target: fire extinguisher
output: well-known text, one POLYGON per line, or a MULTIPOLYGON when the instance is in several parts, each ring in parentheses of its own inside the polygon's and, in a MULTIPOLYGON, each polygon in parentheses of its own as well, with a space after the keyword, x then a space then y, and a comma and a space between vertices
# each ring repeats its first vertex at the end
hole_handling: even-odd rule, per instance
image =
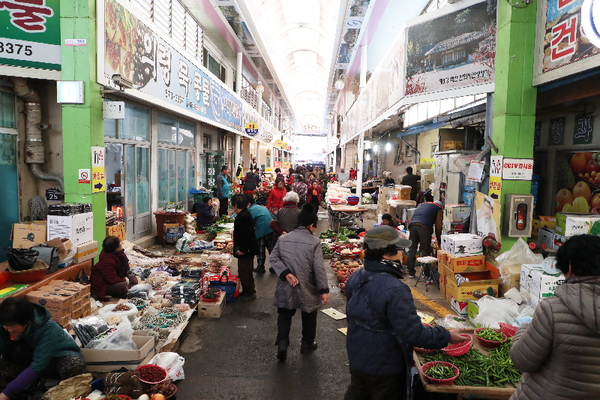
POLYGON ((517 208, 517 223, 516 228, 519 230, 524 230, 525 228, 525 220, 526 216, 527 206, 526 204, 519 204, 517 208))

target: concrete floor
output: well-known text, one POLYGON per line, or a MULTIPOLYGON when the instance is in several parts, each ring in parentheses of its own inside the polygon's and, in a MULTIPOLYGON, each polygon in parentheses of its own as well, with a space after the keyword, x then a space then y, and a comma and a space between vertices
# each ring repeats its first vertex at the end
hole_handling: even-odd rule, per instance
MULTIPOLYGON (((319 347, 313 354, 300 355, 301 325, 299 312, 294 319, 287 359, 284 363, 277 360, 275 342, 277 313, 272 303, 277 276, 268 272, 261 275, 255 274, 257 299, 249 302, 238 301, 227 305, 220 319, 199 318, 194 315, 181 338, 178 352, 186 358, 185 371, 185 380, 177 383, 178 389, 177 398, 181 400, 204 398, 237 399, 342 399, 350 380, 345 345, 345 336, 337 330, 347 326, 346 320, 336 321, 319 311, 317 329, 317 340, 319 347)), ((417 290, 431 300, 415 301, 418 310, 436 317, 442 316, 449 307, 447 301, 441 297, 437 288, 430 288, 427 294, 421 281, 417 290)), ((331 289, 329 306, 345 313, 345 297, 337 286, 337 281, 329 262, 325 260, 331 289)), ((316 234, 327 229, 327 220, 321 220, 316 234)), ((375 221, 365 220, 365 228, 372 227, 375 221)), ((237 264, 235 260, 232 264, 232 274, 237 272, 237 264)), ((407 284, 413 286, 415 281, 407 279, 407 284)))

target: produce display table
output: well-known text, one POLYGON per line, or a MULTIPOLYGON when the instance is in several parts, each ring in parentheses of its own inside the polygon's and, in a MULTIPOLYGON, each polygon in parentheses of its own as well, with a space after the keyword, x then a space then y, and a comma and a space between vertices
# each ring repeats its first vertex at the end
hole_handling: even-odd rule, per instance
MULTIPOLYGON (((360 206, 340 205, 331 204, 329 207, 329 223, 333 230, 337 232, 339 230, 340 222, 344 219, 352 218, 352 219, 365 212, 369 209, 360 206)), ((361 217, 361 228, 362 226, 362 215, 361 217)))
MULTIPOLYGON (((4 299, 11 297, 22 297, 29 293, 49 284, 52 280, 62 280, 75 279, 82 269, 89 276, 91 275, 92 259, 79 264, 74 264, 65 268, 59 269, 55 272, 47 275, 42 280, 28 284, 27 288, 17 292, 5 298, 4 299)), ((15 284, 9 280, 8 282, 0 286, 0 291, 15 284)), ((8 262, 0 264, 0 270, 6 270, 8 267, 8 262)), ((1 303, 3 299, 0 299, 1 303)))
MULTIPOLYGON (((506 388, 500 387, 459 386, 454 384, 448 385, 442 385, 430 384, 421 371, 421 368, 425 361, 422 354, 414 352, 413 357, 415 361, 415 365, 418 371, 422 384, 427 392, 438 393, 446 393, 459 394, 458 399, 468 398, 471 395, 476 396, 480 396, 487 399, 493 399, 506 400, 510 398, 510 397, 516 389, 513 385, 509 384, 506 388)), ((480 344, 476 338, 474 337, 472 347, 487 355, 486 349, 482 346, 480 344)), ((475 329, 467 329, 462 332, 474 336, 474 330, 475 329)))

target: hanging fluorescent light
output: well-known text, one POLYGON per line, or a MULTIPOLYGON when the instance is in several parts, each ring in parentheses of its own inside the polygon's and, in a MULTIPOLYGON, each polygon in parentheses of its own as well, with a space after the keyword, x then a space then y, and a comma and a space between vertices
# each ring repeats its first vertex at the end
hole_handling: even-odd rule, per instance
POLYGON ((378 146, 379 145, 375 144, 372 149, 374 153, 377 153, 378 151, 378 146))
POLYGON ((389 143, 386 143, 385 148, 386 152, 392 151, 391 150, 392 146, 391 143, 387 142, 389 143))

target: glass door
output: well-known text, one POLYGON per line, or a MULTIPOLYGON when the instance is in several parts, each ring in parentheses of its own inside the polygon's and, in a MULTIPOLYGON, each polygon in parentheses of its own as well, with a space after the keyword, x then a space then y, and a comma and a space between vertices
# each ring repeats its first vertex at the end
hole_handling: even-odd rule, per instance
POLYGON ((125 149, 125 158, 124 162, 125 166, 125 186, 124 190, 125 196, 125 212, 126 232, 127 240, 133 241, 141 238, 151 233, 152 229, 151 222, 149 188, 149 148, 140 146, 124 145, 125 149))
POLYGON ((16 158, 16 135, 0 134, 0 175, 2 183, 2 189, 0 192, 0 203, 2 206, 0 209, 0 226, 5 227, 4 232, 0 237, 0 262, 6 261, 6 253, 3 247, 11 247, 10 235, 6 233, 7 227, 12 227, 12 223, 19 223, 18 196, 17 167, 16 158))

